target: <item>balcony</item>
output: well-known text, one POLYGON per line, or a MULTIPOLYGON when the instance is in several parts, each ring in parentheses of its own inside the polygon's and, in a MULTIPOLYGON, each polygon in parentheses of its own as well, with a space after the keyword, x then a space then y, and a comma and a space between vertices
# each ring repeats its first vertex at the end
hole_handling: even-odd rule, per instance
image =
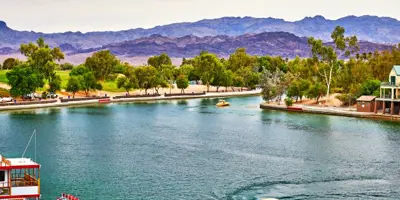
POLYGON ((381 87, 391 88, 396 87, 400 87, 400 85, 397 85, 393 82, 381 82, 381 87))

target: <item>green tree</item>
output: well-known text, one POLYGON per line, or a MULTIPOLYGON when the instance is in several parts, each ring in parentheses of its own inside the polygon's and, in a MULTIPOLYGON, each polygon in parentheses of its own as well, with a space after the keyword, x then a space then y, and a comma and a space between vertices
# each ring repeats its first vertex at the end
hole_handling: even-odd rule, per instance
POLYGON ((91 71, 84 65, 78 65, 77 67, 73 68, 69 74, 71 76, 76 76, 83 75, 91 71))
POLYGON ((231 70, 233 72, 235 72, 241 68, 247 67, 251 67, 251 68, 256 65, 257 61, 257 58, 248 54, 247 53, 245 48, 238 48, 234 53, 230 55, 229 59, 227 61, 227 68, 231 70))
POLYGON ((200 55, 194 58, 194 65, 195 69, 200 77, 203 84, 207 85, 207 92, 209 92, 210 83, 213 81, 214 70, 219 68, 222 64, 218 58, 215 54, 211 54, 206 52, 202 52, 200 55))
POLYGON ((56 91, 60 91, 61 89, 61 83, 62 81, 60 76, 55 73, 54 73, 50 79, 49 80, 49 87, 48 91, 54 93, 56 93, 56 91))
POLYGON ((178 76, 176 82, 178 88, 181 89, 181 93, 184 93, 184 91, 189 85, 189 81, 187 77, 184 75, 182 74, 178 76))
POLYGON ((163 65, 172 65, 172 62, 169 56, 165 53, 162 54, 158 56, 154 56, 149 58, 148 61, 148 65, 152 66, 159 70, 162 66, 163 65))
POLYGON ((10 71, 6 73, 6 76, 8 80, 8 84, 11 86, 10 93, 13 97, 15 97, 33 93, 36 89, 44 86, 43 75, 37 71, 34 70, 26 63, 20 65, 15 67, 10 71))
POLYGON ((292 98, 296 98, 296 103, 299 97, 301 103, 303 96, 306 96, 308 89, 309 91, 310 84, 309 82, 303 79, 299 80, 296 80, 292 82, 289 86, 287 90, 287 96, 291 97, 292 98))
POLYGON ((164 75, 163 71, 157 71, 155 75, 153 81, 152 79, 152 84, 157 94, 159 94, 159 89, 162 88, 168 87, 168 78, 167 80, 165 73, 164 75))
POLYGON ((129 91, 135 88, 137 88, 137 81, 132 81, 132 79, 128 78, 125 76, 121 76, 117 78, 117 87, 120 88, 124 88, 125 90, 128 94, 129 96, 129 91))
POLYGON ((94 53, 91 57, 87 58, 84 65, 90 70, 92 71, 96 79, 96 80, 100 80, 102 81, 111 73, 115 66, 115 65, 119 64, 119 60, 108 50, 105 50, 94 53))
POLYGON ((221 86, 224 86, 226 91, 228 91, 228 87, 233 85, 233 83, 234 73, 230 70, 225 70, 222 78, 221 86))
POLYGON ((67 92, 71 92, 73 95, 73 99, 75 96, 75 95, 80 89, 81 88, 80 85, 78 78, 79 77, 73 76, 71 76, 67 83, 67 87, 66 90, 67 92))
POLYGON ((357 51, 358 51, 358 44, 356 36, 346 37, 344 36, 345 30, 343 27, 337 26, 333 32, 332 31, 331 37, 333 40, 333 46, 325 45, 321 40, 317 40, 312 37, 309 38, 308 41, 309 46, 311 46, 311 51, 314 59, 320 61, 322 65, 318 65, 317 70, 319 74, 324 80, 326 84, 327 88, 326 94, 327 98, 327 102, 329 99, 330 89, 332 81, 333 76, 335 75, 335 71, 338 67, 338 59, 344 56, 349 56, 357 51))
POLYGON ((307 98, 316 99, 317 104, 319 103, 319 99, 324 95, 326 91, 326 87, 322 84, 318 83, 314 84, 312 84, 309 88, 309 89, 306 94, 307 98))
POLYGON ((54 61, 59 61, 64 58, 64 54, 58 47, 54 48, 51 48, 45 43, 43 38, 39 38, 36 42, 36 44, 32 43, 26 44, 21 44, 20 49, 21 53, 27 57, 27 63, 32 70, 37 71, 42 74, 44 78, 50 82, 52 77, 53 77, 54 71, 57 65, 54 61))
POLYGON ((379 80, 367 80, 361 85, 360 92, 359 90, 360 95, 373 95, 379 97, 380 95, 380 91, 379 91, 381 83, 379 80))
POLYGON ((6 58, 8 59, 4 60, 3 64, 2 69, 9 70, 13 68, 19 64, 19 61, 17 59, 13 58, 6 58))
POLYGON ((135 70, 135 74, 137 78, 138 82, 138 85, 140 89, 144 89, 145 91, 146 96, 147 94, 147 90, 154 87, 156 80, 157 71, 155 67, 151 66, 140 66, 142 67, 137 67, 135 70))
POLYGON ((102 85, 98 83, 93 73, 92 72, 88 72, 82 75, 78 76, 78 79, 80 83, 80 89, 84 91, 87 97, 88 95, 89 97, 89 92, 92 91, 96 90, 100 90, 102 89, 102 85))
POLYGON ((224 66, 222 65, 217 65, 215 69, 214 67, 213 74, 213 78, 211 84, 212 85, 216 87, 216 91, 218 92, 221 85, 222 87, 225 76, 225 72, 226 70, 224 66))

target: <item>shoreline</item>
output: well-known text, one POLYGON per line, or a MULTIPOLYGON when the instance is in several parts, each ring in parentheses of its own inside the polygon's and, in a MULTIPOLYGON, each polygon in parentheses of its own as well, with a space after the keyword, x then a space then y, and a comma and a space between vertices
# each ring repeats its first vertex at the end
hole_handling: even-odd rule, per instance
MULTIPOLYGON (((235 92, 213 93, 211 92, 204 95, 189 95, 175 96, 165 97, 164 95, 156 97, 141 97, 133 98, 113 99, 113 97, 110 97, 110 103, 122 103, 137 102, 158 101, 162 101, 190 99, 209 98, 219 98, 234 97, 257 96, 261 94, 261 90, 252 90, 250 91, 235 92)), ((13 111, 28 110, 46 108, 58 108, 72 106, 79 106, 99 104, 106 104, 104 103, 100 103, 98 99, 90 100, 74 101, 62 103, 58 101, 54 103, 38 104, 22 105, 18 105, 0 106, 0 111, 13 111)))
POLYGON ((361 112, 346 110, 338 108, 325 107, 305 106, 290 106, 288 107, 284 105, 276 105, 264 103, 260 103, 260 108, 263 110, 272 110, 288 112, 302 113, 313 114, 325 115, 338 116, 358 118, 371 119, 379 120, 396 121, 400 121, 400 115, 376 114, 372 112, 361 112))

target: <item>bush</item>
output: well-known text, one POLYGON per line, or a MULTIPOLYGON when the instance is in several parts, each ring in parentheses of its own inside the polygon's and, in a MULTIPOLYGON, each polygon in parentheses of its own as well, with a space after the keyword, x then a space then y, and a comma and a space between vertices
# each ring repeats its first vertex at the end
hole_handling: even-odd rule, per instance
POLYGON ((285 98, 285 102, 286 106, 292 106, 293 104, 293 99, 291 98, 285 98))
POLYGON ((46 91, 44 92, 43 92, 41 96, 42 96, 42 99, 46 99, 48 94, 46 91))
POLYGON ((110 74, 106 77, 106 81, 107 81, 111 82, 116 80, 118 76, 118 74, 110 74))
POLYGON ((72 70, 74 66, 72 64, 68 63, 65 63, 60 65, 60 69, 64 71, 68 70, 72 70))
POLYGON ((348 106, 350 102, 351 106, 352 105, 356 103, 356 97, 348 94, 339 94, 341 95, 337 95, 336 98, 341 101, 343 106, 348 106))

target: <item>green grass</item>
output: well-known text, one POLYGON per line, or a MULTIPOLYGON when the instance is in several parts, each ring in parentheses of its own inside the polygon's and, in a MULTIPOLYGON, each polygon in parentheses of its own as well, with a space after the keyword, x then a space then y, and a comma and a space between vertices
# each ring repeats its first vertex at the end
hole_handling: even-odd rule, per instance
MULTIPOLYGON (((123 92, 126 90, 122 89, 118 89, 115 81, 109 82, 110 81, 106 81, 102 83, 103 89, 102 89, 103 91, 116 92, 123 92)), ((60 75, 62 81, 61 86, 62 89, 66 89, 67 83, 70 77, 69 75, 70 71, 66 71, 56 70, 57 75, 60 75)), ((0 70, 0 83, 7 83, 8 81, 6 75, 6 73, 10 70, 0 70)), ((45 91, 45 88, 39 88, 38 91, 40 92, 45 91)))
POLYGON ((111 82, 105 81, 107 82, 103 82, 102 85, 103 89, 102 89, 103 91, 116 92, 125 92, 125 90, 123 88, 119 89, 118 89, 115 81, 111 82))
POLYGON ((67 85, 67 83, 70 77, 69 76, 70 71, 56 71, 57 75, 60 75, 62 82, 61 84, 61 88, 65 89, 67 85))
POLYGON ((6 73, 10 70, 0 70, 0 82, 3 83, 7 83, 8 81, 6 75, 6 73))

